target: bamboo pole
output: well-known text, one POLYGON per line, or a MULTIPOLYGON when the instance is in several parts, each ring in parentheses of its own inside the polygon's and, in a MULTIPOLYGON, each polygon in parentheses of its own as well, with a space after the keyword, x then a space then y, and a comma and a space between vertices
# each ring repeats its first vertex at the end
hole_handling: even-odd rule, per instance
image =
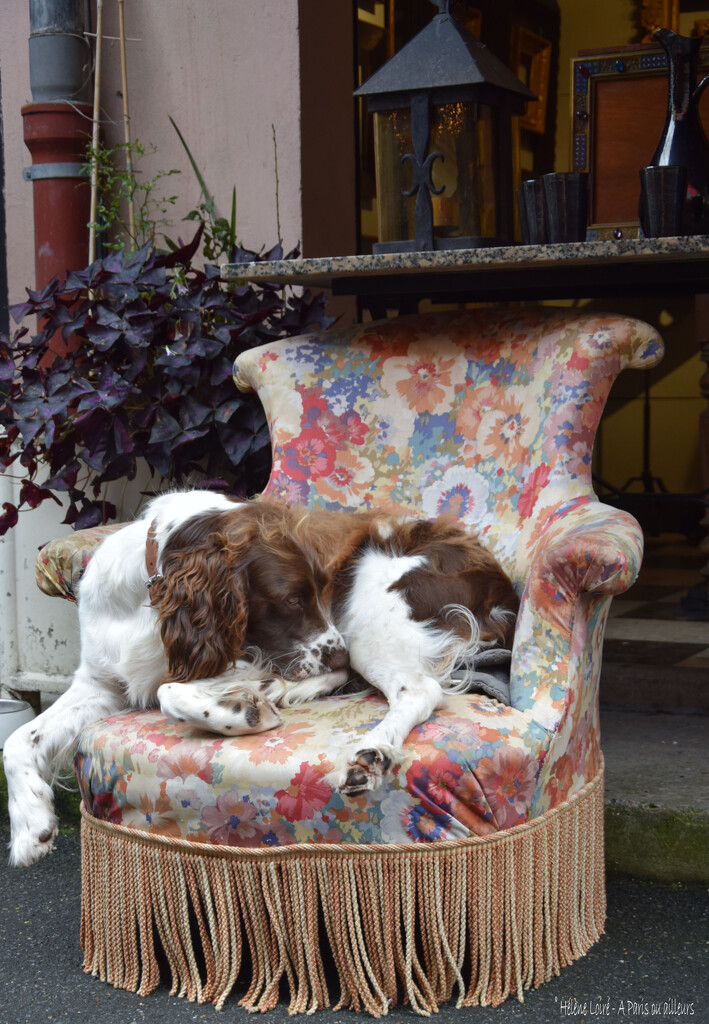
POLYGON ((91 185, 89 252, 89 266, 95 261, 96 253, 96 230, 95 226, 97 209, 98 177, 98 157, 100 105, 101 67, 102 33, 103 25, 103 0, 96 0, 97 4, 96 12, 97 16, 94 71, 94 88, 92 134, 91 185))
MULTIPOLYGON (((131 182, 133 177, 133 169, 131 148, 130 121, 128 94, 125 26, 124 17, 124 0, 118 0, 120 49, 122 80, 123 111, 126 170, 131 182)), ((128 226, 131 243, 136 245, 135 232, 135 218, 133 193, 131 189, 128 201, 128 226)))

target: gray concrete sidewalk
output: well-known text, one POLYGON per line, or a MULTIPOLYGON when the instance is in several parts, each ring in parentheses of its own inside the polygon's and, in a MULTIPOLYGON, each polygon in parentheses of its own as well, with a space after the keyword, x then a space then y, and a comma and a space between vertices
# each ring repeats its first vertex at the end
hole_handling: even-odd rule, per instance
MULTIPOLYGON (((567 1021, 589 1024, 597 1019, 625 1024, 673 1022, 684 1019, 703 1024, 709 1023, 709 892, 706 886, 660 883, 612 875, 608 882, 608 915, 605 934, 587 955, 537 990, 526 994, 524 1005, 511 998, 498 1009, 444 1007, 435 1019, 442 1024, 560 1024, 567 1021)), ((60 835, 55 854, 31 868, 17 871, 1 866, 0 907, 2 914, 0 942, 0 1023, 5 1024, 44 1024, 48 1022, 107 1024, 186 1024, 192 1022, 246 1021, 254 1018, 238 1005, 239 991, 234 992, 219 1015, 211 1005, 198 1006, 170 996, 165 985, 145 999, 113 988, 83 973, 78 937, 80 890, 79 839, 75 833, 60 835)), ((370 1018, 345 1011, 324 1010, 310 1017, 316 1024, 363 1024, 370 1018)), ((393 1008, 387 1020, 404 1023, 422 1020, 406 1008, 393 1008)), ((289 1019, 284 1002, 263 1020, 268 1024, 282 1024, 289 1019)), ((7 839, 7 830, 0 834, 3 845, 7 839)))
POLYGON ((606 761, 605 786, 606 865, 611 869, 668 881, 709 881, 709 714, 680 714, 619 710, 601 707, 601 745, 606 761))

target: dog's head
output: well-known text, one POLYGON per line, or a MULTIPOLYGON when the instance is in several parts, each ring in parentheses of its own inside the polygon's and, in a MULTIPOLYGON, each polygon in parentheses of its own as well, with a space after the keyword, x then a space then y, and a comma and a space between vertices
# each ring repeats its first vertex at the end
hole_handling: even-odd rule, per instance
POLYGON ((288 507, 267 502, 247 502, 227 512, 209 512, 191 518, 169 535, 160 556, 162 576, 151 587, 151 603, 156 607, 171 677, 180 682, 219 675, 251 650, 257 650, 263 660, 286 679, 299 680, 343 668, 347 663, 346 646, 322 604, 323 578, 294 536, 292 516, 288 507))

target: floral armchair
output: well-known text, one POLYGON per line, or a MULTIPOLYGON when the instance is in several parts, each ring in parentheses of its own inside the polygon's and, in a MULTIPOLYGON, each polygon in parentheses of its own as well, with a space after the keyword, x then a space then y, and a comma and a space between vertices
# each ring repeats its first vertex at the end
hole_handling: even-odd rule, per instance
MULTIPOLYGON (((458 1005, 493 1004, 544 981, 589 949, 604 927, 602 756, 599 743, 598 690, 603 632, 611 596, 632 585, 642 558, 642 533, 632 516, 599 503, 590 483, 593 440, 611 384, 621 369, 653 366, 663 354, 660 336, 643 322, 612 315, 533 308, 521 310, 482 310, 406 317, 274 342, 238 357, 236 385, 256 389, 268 415, 274 463, 266 493, 316 508, 372 508, 431 517, 451 511, 494 552, 523 594, 511 659, 509 706, 481 693, 457 694, 410 735, 392 784, 353 798, 342 797, 330 784, 330 751, 351 732, 366 733, 384 712, 378 696, 343 695, 285 710, 283 725, 271 732, 232 739, 199 734, 152 711, 126 712, 84 730, 76 760, 84 802, 84 898, 82 932, 86 970, 145 995, 158 983, 153 929, 167 955, 175 992, 221 1005, 241 974, 249 983, 240 1001, 251 1009, 269 1009, 277 1000, 281 978, 289 983, 292 1013, 330 1005, 324 962, 335 963, 340 1003, 379 1017, 401 998, 422 1014, 455 997, 458 1005)), ((87 558, 86 536, 45 548, 37 563, 42 589, 69 592, 87 558)))

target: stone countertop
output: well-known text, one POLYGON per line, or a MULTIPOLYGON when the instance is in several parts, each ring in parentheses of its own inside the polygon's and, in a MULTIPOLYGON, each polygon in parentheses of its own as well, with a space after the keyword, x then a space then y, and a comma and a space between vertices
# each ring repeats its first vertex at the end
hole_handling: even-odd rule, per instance
POLYGON ((664 238, 604 240, 531 246, 517 245, 474 249, 376 254, 228 264, 221 269, 226 280, 246 280, 337 289, 343 293, 356 291, 368 279, 396 278, 412 280, 426 276, 487 274, 520 271, 552 271, 560 269, 607 267, 652 267, 687 264, 693 266, 695 277, 706 261, 709 272, 709 235, 664 238))

